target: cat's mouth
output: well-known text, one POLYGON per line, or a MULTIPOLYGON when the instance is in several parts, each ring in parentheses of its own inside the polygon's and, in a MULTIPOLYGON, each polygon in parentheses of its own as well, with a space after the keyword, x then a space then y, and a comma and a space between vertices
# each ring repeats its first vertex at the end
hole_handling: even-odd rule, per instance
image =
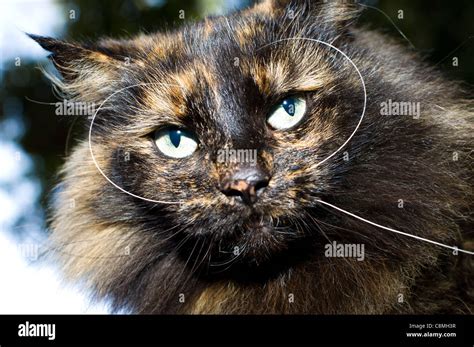
POLYGON ((176 240, 184 243, 179 249, 184 261, 190 264, 199 264, 203 267, 199 274, 206 276, 239 276, 243 273, 249 275, 262 272, 275 273, 287 267, 308 253, 304 250, 310 243, 310 234, 299 229, 299 225, 289 218, 283 216, 276 218, 256 210, 243 215, 233 216, 227 220, 221 220, 221 225, 214 225, 213 232, 194 235, 197 237, 188 237, 186 241, 176 240))
POLYGON ((259 264, 269 260, 274 256, 287 250, 291 241, 297 238, 297 233, 293 227, 280 220, 277 222, 268 216, 256 214, 250 216, 237 225, 228 240, 224 240, 227 247, 231 249, 237 260, 242 262, 259 264))
POLYGON ((247 232, 260 233, 269 233, 273 231, 273 224, 268 219, 263 216, 255 215, 253 215, 249 218, 243 224, 243 229, 247 231, 247 232))
POLYGON ((308 256, 311 242, 288 220, 281 218, 277 221, 268 216, 256 214, 252 214, 236 225, 234 231, 219 239, 218 246, 213 249, 211 260, 208 264, 207 270, 202 272, 205 276, 216 277, 228 276, 236 280, 251 281, 275 275, 300 261, 308 256))

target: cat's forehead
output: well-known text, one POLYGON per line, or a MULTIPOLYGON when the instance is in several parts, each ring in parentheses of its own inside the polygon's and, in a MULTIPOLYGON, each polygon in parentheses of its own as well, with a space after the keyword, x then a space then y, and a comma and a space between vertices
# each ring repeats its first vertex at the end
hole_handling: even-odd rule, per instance
MULTIPOLYGON (((173 99, 174 109, 179 113, 180 104, 191 97, 195 97, 201 93, 213 94, 215 103, 232 94, 240 94, 248 97, 249 93, 257 93, 265 97, 278 97, 290 92, 299 92, 316 90, 329 83, 333 78, 329 65, 321 56, 328 52, 318 43, 282 34, 278 29, 277 19, 262 10, 262 14, 254 15, 238 14, 233 16, 212 18, 186 27, 178 31, 145 38, 144 43, 148 46, 141 69, 148 79, 152 78, 168 85, 156 91, 162 93, 156 96, 149 95, 150 100, 162 97, 173 99)), ((149 88, 147 92, 154 93, 149 88)))
POLYGON ((273 36, 277 37, 278 25, 281 24, 281 18, 279 23, 276 10, 272 10, 272 1, 264 1, 253 8, 236 12, 227 16, 206 17, 201 21, 187 24, 181 28, 173 32, 162 35, 158 34, 158 38, 155 42, 155 48, 157 53, 165 58, 169 52, 170 48, 177 53, 181 50, 182 53, 196 53, 208 54, 210 49, 215 51, 225 46, 244 51, 257 48, 273 36))
POLYGON ((206 66, 215 70, 226 68, 230 65, 237 67, 247 67, 253 57, 259 56, 266 43, 271 42, 274 35, 270 19, 255 16, 249 17, 239 16, 227 17, 207 18, 200 22, 186 26, 180 30, 164 34, 156 34, 152 39, 144 38, 143 42, 147 46, 145 58, 145 63, 159 67, 165 70, 172 71, 191 63, 204 63, 200 66, 206 66))

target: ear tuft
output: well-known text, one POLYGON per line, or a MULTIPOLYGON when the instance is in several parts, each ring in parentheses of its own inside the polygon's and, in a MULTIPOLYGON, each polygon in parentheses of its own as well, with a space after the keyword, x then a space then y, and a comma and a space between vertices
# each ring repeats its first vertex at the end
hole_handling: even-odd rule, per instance
POLYGON ((107 56, 81 45, 38 35, 30 34, 26 34, 38 43, 43 48, 51 53, 48 57, 54 64, 56 68, 66 80, 71 80, 77 77, 79 70, 82 64, 84 67, 92 65, 100 61, 105 62, 108 60, 107 56))
POLYGON ((57 51, 60 47, 63 47, 68 45, 67 43, 53 38, 29 33, 26 33, 29 37, 38 43, 44 49, 53 53, 57 51))
POLYGON ((64 94, 73 97, 79 97, 85 100, 92 101, 107 95, 114 86, 113 81, 117 81, 123 72, 124 61, 119 61, 98 45, 96 47, 67 42, 48 37, 31 34, 26 34, 31 38, 37 42, 41 47, 50 52, 49 58, 62 76, 63 80, 46 73, 56 87, 64 94))

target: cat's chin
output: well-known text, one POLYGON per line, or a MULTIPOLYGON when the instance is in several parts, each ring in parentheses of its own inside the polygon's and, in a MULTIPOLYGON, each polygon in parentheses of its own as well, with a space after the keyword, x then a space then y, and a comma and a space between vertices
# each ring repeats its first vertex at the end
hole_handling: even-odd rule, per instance
POLYGON ((174 241, 174 248, 178 245, 179 254, 183 263, 195 268, 195 264, 199 264, 200 271, 196 271, 202 276, 211 278, 218 277, 223 277, 236 280, 240 279, 244 281, 267 278, 286 270, 313 253, 312 249, 315 239, 308 233, 301 232, 291 220, 284 217, 275 218, 256 210, 237 216, 233 215, 219 220, 219 225, 212 226, 201 224, 198 229, 190 228, 194 233, 184 235, 184 239, 179 238, 174 241))
POLYGON ((235 281, 244 283, 264 281, 275 277, 312 257, 313 253, 314 240, 302 235, 296 236, 296 231, 289 225, 284 228, 280 222, 278 227, 274 225, 271 220, 255 217, 245 221, 231 234, 232 236, 221 240, 215 245, 212 260, 206 270, 201 272, 202 276, 210 279, 219 278, 231 279, 235 281))
POLYGON ((285 250, 288 248, 288 236, 291 232, 286 232, 279 230, 270 222, 264 220, 252 219, 243 225, 242 230, 242 235, 241 237, 244 244, 242 251, 242 256, 248 258, 247 260, 255 260, 256 262, 270 258, 275 254, 285 250))
POLYGON ((213 256, 214 260, 219 260, 213 264, 213 269, 219 272, 243 267, 248 271, 258 268, 264 268, 269 264, 273 264, 276 258, 285 258, 285 255, 292 253, 295 249, 295 245, 305 240, 297 236, 296 230, 289 225, 283 226, 281 220, 278 226, 274 225, 272 220, 263 216, 252 215, 234 228, 233 232, 229 233, 228 236, 220 240, 219 245, 215 250, 216 252, 213 256), (219 264, 225 264, 221 267, 219 264))

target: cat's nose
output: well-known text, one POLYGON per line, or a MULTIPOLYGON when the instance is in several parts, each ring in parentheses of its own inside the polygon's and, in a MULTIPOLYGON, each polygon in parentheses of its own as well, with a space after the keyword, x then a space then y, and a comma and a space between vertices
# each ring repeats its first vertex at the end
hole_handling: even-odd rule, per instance
POLYGON ((221 180, 220 187, 221 192, 227 196, 235 196, 240 198, 242 202, 248 205, 254 204, 257 200, 260 194, 268 185, 270 180, 270 176, 258 168, 250 167, 252 168, 243 168, 236 171, 233 174, 227 175, 221 180))

